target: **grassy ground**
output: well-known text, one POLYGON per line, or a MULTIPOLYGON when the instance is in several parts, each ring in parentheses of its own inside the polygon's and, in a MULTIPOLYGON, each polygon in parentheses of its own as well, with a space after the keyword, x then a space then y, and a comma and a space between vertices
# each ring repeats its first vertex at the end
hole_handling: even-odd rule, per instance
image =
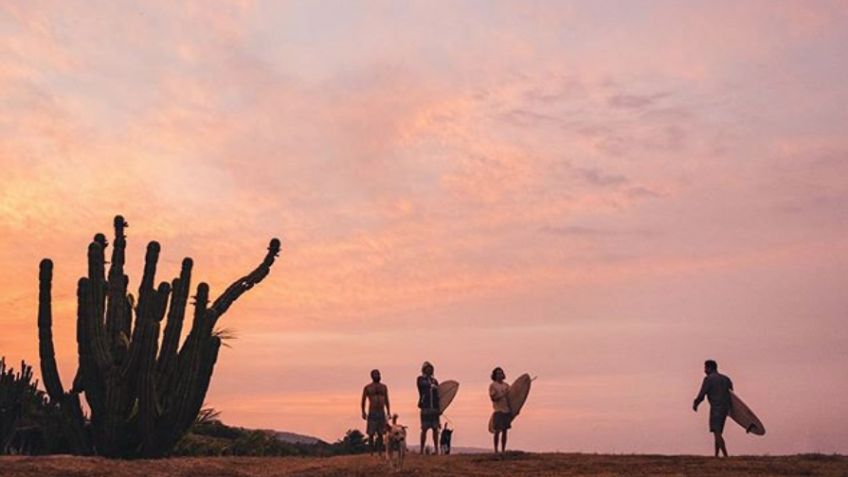
MULTIPOLYGON (((397 475, 424 476, 518 476, 523 475, 546 476, 615 476, 619 475, 652 476, 829 476, 848 477, 848 457, 815 455, 764 457, 735 457, 725 460, 692 456, 553 454, 512 453, 501 459, 491 455, 467 455, 444 457, 408 456, 404 470, 397 475)), ((347 456, 327 458, 180 458, 156 460, 122 461, 64 456, 44 457, 0 457, 0 477, 98 476, 143 477, 195 477, 220 476, 225 477, 276 476, 365 476, 391 474, 384 461, 368 456, 347 456)))

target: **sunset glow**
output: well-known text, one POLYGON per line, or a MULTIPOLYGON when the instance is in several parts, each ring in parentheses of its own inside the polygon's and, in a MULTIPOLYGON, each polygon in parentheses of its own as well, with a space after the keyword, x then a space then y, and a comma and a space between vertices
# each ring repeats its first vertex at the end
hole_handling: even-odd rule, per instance
POLYGON ((176 277, 182 257, 193 256, 195 278, 210 282, 213 296, 261 260, 270 238, 279 236, 284 248, 269 277, 235 304, 220 324, 236 336, 221 353, 207 400, 227 424, 292 431, 335 441, 349 428, 364 428, 358 401, 371 369, 379 367, 401 420, 417 430, 415 378, 424 359, 434 363, 436 377, 462 383, 447 416, 456 428, 454 446, 489 447, 489 372, 502 365, 509 381, 525 372, 539 377, 509 439, 516 449, 604 452, 703 453, 710 451, 705 412, 692 413, 705 359, 714 358, 770 430, 764 438, 750 438, 737 426, 726 433, 736 453, 848 452, 848 95, 848 3, 836 1, 428 2, 155 2, 25 1, 0 3, 0 356, 37 365, 38 261, 54 259, 54 329, 60 372, 67 383, 76 369, 75 282, 85 271, 86 246, 96 231, 111 235, 112 216, 122 213, 129 221, 127 258, 132 290, 138 288, 146 242, 163 244, 158 281, 176 277))

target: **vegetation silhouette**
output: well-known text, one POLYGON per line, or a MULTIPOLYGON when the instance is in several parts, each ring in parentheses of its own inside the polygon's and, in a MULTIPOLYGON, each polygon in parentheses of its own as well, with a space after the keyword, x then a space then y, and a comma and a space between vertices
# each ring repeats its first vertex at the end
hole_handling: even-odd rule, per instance
POLYGON ((77 333, 78 369, 71 388, 66 392, 58 374, 52 337, 52 308, 51 294, 53 263, 48 258, 40 262, 38 322, 41 368, 44 385, 51 399, 61 409, 63 428, 71 453, 112 457, 159 457, 168 455, 195 422, 208 389, 221 344, 221 337, 215 330, 216 323, 237 299, 267 276, 280 250, 280 240, 272 239, 262 262, 251 272, 232 283, 217 299, 210 303, 208 284, 199 282, 195 294, 192 326, 180 348, 179 344, 191 285, 193 259, 183 259, 179 277, 154 287, 160 245, 154 240, 147 245, 143 275, 138 292, 138 302, 128 293, 129 279, 124 272, 127 223, 121 215, 114 218, 114 242, 107 274, 105 252, 109 244, 102 233, 97 233, 88 248, 88 273, 77 282, 77 333), (83 393, 90 409, 90 419, 84 415, 80 399, 83 393), (160 345, 160 324, 167 315, 167 319, 160 345))
POLYGON ((295 441, 280 437, 278 432, 270 430, 250 429, 225 425, 219 418, 220 413, 211 408, 203 408, 191 430, 179 441, 172 454, 180 456, 243 456, 266 457, 301 456, 322 457, 363 453, 369 450, 365 436, 361 431, 353 429, 347 431, 342 438, 331 444, 318 439, 311 440, 295 441))
POLYGON ((0 357, 0 454, 16 454, 39 455, 66 452, 67 446, 60 431, 60 417, 58 407, 50 401, 44 391, 38 389, 38 382, 32 380, 33 376, 32 367, 22 361, 20 372, 6 366, 5 357, 0 357))

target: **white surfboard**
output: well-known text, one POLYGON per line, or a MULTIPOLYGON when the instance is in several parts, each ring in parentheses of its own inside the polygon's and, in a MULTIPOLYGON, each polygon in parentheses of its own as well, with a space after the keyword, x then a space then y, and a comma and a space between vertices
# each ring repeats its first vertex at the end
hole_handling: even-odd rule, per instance
POLYGON ((761 421, 745 403, 732 391, 730 391, 731 397, 731 408, 729 416, 734 421, 745 429, 747 433, 751 433, 755 435, 764 435, 766 431, 761 421))

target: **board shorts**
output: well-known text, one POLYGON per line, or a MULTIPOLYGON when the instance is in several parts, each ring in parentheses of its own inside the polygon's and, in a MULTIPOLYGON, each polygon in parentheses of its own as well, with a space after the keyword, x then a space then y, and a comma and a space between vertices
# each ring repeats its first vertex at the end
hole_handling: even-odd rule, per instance
POLYGON ((422 430, 432 429, 437 430, 441 428, 440 421, 440 414, 438 409, 421 409, 420 414, 421 426, 422 430))
POLYGON ((367 417, 367 424, 366 435, 381 434, 385 432, 387 428, 387 420, 385 412, 379 411, 370 412, 367 417))
POLYGON ((714 432, 723 433, 724 428, 725 424, 729 411, 728 407, 718 406, 710 406, 709 428, 710 432, 714 432))
POLYGON ((494 431, 504 431, 511 428, 511 423, 513 416, 509 413, 495 411, 492 416, 493 426, 492 426, 494 431))

